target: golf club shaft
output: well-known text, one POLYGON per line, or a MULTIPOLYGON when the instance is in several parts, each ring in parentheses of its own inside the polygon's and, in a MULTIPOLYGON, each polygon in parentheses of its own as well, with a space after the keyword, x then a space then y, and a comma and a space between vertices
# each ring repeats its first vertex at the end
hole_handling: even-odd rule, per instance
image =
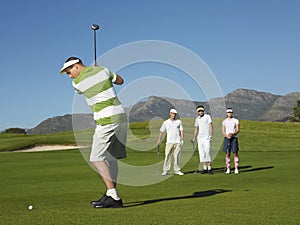
POLYGON ((195 142, 192 142, 193 146, 194 162, 194 170, 195 168, 194 174, 197 173, 197 168, 196 161, 196 157, 195 146, 195 142))
POLYGON ((96 51, 96 30, 94 30, 94 66, 97 66, 96 58, 97 60, 96 51))
POLYGON ((96 51, 97 47, 96 49, 96 30, 100 29, 99 28, 99 25, 95 24, 94 23, 91 27, 91 28, 94 32, 94 66, 97 66, 97 61, 96 63, 97 58, 96 51))
POLYGON ((158 175, 159 167, 159 157, 160 149, 160 145, 158 145, 157 148, 157 168, 156 175, 158 175))

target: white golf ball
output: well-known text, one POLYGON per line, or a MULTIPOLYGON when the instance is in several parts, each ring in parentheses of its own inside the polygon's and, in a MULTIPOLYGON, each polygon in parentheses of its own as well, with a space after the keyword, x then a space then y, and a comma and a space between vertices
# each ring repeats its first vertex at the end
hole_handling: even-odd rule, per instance
POLYGON ((32 210, 33 208, 32 204, 31 206, 30 204, 28 207, 29 210, 32 210))

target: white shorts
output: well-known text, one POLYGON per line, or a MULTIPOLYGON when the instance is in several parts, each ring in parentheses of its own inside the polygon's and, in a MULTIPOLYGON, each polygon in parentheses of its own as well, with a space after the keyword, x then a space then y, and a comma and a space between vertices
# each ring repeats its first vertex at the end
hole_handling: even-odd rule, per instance
POLYGON ((198 142, 198 148, 200 160, 200 162, 211 162, 210 149, 210 140, 204 139, 199 139, 197 140, 198 142))
POLYGON ((103 126, 99 125, 96 126, 94 134, 93 139, 92 147, 90 157, 90 162, 101 161, 112 161, 117 159, 126 158, 126 150, 127 128, 127 123, 122 123, 120 124, 111 124, 103 126))

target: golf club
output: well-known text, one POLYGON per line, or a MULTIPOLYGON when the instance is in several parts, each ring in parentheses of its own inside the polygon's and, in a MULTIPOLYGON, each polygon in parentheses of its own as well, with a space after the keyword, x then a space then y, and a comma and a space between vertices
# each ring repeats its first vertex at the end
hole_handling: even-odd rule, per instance
POLYGON ((96 59, 97 59, 96 52, 96 30, 99 30, 99 25, 95 24, 94 23, 91 27, 92 30, 94 30, 94 66, 97 66, 96 59))
POLYGON ((159 165, 159 157, 160 149, 160 145, 158 145, 157 148, 157 166, 156 175, 158 175, 159 165))
POLYGON ((197 174, 197 170, 196 159, 195 144, 195 143, 192 139, 191 142, 193 147, 191 148, 193 148, 194 160, 194 167, 195 169, 193 174, 197 174))

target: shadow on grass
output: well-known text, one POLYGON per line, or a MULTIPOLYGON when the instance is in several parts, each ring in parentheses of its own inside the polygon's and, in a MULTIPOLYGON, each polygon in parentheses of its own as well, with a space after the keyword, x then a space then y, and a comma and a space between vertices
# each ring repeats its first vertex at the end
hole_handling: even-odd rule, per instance
POLYGON ((196 198, 207 197, 223 193, 230 192, 233 190, 216 189, 214 190, 209 190, 197 192, 193 193, 193 195, 184 196, 174 197, 164 198, 149 200, 134 202, 124 203, 124 208, 139 206, 144 205, 151 204, 164 201, 178 200, 196 198))
POLYGON ((242 173, 251 172, 263 170, 269 169, 273 169, 275 167, 273 166, 268 166, 264 167, 261 167, 253 168, 245 170, 241 170, 242 173))
MULTIPOLYGON (((264 170, 269 169, 273 169, 274 167, 275 166, 270 166, 262 167, 252 168, 251 164, 246 166, 239 166, 239 173, 253 172, 256 171, 264 170)), ((226 169, 225 167, 220 167, 222 168, 212 168, 213 173, 225 173, 226 169)), ((196 174, 195 171, 188 171, 186 172, 184 173, 186 174, 196 174)), ((234 168, 231 168, 231 170, 234 170, 234 168)), ((199 172, 201 171, 197 171, 197 175, 199 172)))

